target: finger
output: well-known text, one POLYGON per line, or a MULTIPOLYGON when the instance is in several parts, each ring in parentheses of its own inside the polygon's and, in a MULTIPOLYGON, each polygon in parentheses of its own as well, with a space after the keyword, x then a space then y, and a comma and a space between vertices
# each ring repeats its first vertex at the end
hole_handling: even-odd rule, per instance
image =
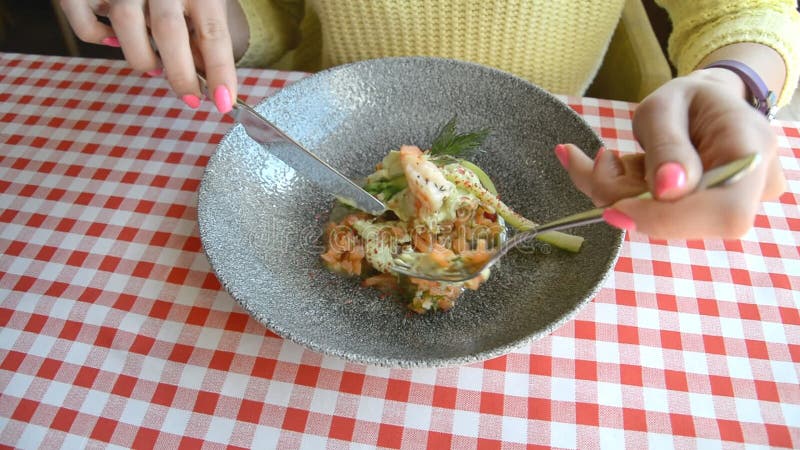
POLYGON ((108 17, 122 47, 123 54, 133 69, 145 72, 154 71, 160 67, 158 58, 151 46, 145 18, 143 0, 113 0, 110 6, 108 17))
POLYGON ((641 103, 634 113, 633 126, 635 136, 645 151, 646 172, 649 188, 656 199, 676 199, 692 191, 702 175, 703 165, 689 134, 689 117, 690 99, 656 92, 641 103))
MULTIPOLYGON (((567 171, 570 178, 575 187, 589 197, 592 198, 592 182, 591 178, 594 161, 579 148, 572 144, 558 144, 554 150, 562 166, 567 171)), ((601 148, 598 152, 599 153, 605 149, 601 148)))
POLYGON ((163 0, 150 0, 149 7, 151 29, 156 42, 165 68, 166 78, 175 91, 189 107, 195 109, 199 107, 202 96, 196 74, 195 66, 190 45, 189 33, 182 5, 178 2, 163 0))
POLYGON ((766 119, 754 109, 737 99, 715 97, 711 99, 703 99, 704 92, 699 97, 704 104, 711 105, 719 109, 713 109, 699 118, 694 125, 693 135, 695 135, 696 145, 706 167, 713 167, 756 152, 761 153, 765 176, 763 186, 749 193, 748 197, 755 199, 769 199, 780 195, 785 189, 785 180, 778 156, 778 141, 774 130, 766 119))
POLYGON ((646 191, 647 186, 644 180, 644 155, 640 153, 628 153, 624 154, 603 148, 599 149, 594 159, 589 158, 582 150, 571 144, 563 144, 563 150, 557 148, 556 152, 560 160, 567 170, 573 183, 582 192, 591 198, 594 203, 599 206, 610 204, 622 198, 634 196, 646 191))
POLYGON ((119 47, 119 43, 115 37, 113 29, 99 21, 90 5, 84 0, 61 0, 60 5, 68 22, 78 38, 84 42, 119 47))
POLYGON ((766 174, 762 190, 750 192, 750 197, 764 200, 776 198, 786 189, 786 183, 778 156, 778 143, 777 136, 767 120, 753 108, 745 104, 736 104, 726 109, 726 116, 716 123, 712 122, 703 125, 708 130, 705 141, 701 138, 698 145, 703 151, 709 154, 707 164, 714 166, 728 162, 735 158, 742 157, 754 152, 760 153, 763 159, 761 166, 764 166, 766 174))
POLYGON ((209 84, 209 89, 213 96, 217 109, 224 114, 230 110, 237 93, 237 82, 231 37, 227 24, 227 10, 224 0, 197 0, 191 4, 189 12, 190 20, 193 24, 198 46, 201 53, 206 76, 209 84))
POLYGON ((206 72, 202 54, 199 48, 198 48, 196 40, 192 38, 192 33, 190 29, 190 47, 192 55, 196 69, 199 73, 205 74, 206 72))
POLYGON ((767 167, 761 166, 740 180, 729 186, 714 188, 694 193, 673 201, 666 201, 631 199, 622 200, 614 204, 611 224, 630 230, 635 230, 655 238, 670 239, 739 238, 752 227, 756 213, 759 207, 759 197, 751 195, 754 190, 759 191, 765 182, 767 167))
POLYGON ((607 220, 613 225, 630 230, 635 229, 652 237, 689 239, 714 237, 729 238, 739 238, 752 227, 755 214, 761 201, 775 198, 783 192, 786 184, 777 154, 777 140, 769 126, 758 127, 758 122, 733 120, 734 127, 748 130, 741 132, 729 130, 713 134, 715 143, 720 143, 723 151, 709 152, 709 168, 714 168, 745 148, 761 148, 764 159, 753 171, 732 185, 695 192, 680 199, 672 201, 623 200, 616 203, 607 220), (749 127, 740 127, 741 122, 753 124, 749 127))
POLYGON ((769 158, 767 172, 766 185, 762 196, 762 200, 767 201, 776 199, 786 191, 786 180, 776 151, 772 158, 769 158))

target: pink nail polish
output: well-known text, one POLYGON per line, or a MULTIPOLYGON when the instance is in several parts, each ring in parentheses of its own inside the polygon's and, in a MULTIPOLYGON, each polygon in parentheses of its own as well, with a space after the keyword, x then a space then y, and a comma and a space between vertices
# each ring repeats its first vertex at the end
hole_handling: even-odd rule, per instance
POLYGON ((219 112, 224 114, 232 110, 232 103, 230 93, 227 88, 227 87, 223 85, 219 85, 214 92, 214 97, 216 106, 219 112))
POLYGON ((597 167, 599 161, 602 155, 606 150, 606 148, 604 147, 600 147, 597 152, 594 159, 594 163, 593 167, 597 167))
POLYGON ((119 41, 117 37, 106 37, 100 42, 104 45, 112 47, 119 47, 121 46, 119 41))
POLYGON ((161 75, 162 75, 163 71, 161 68, 157 68, 159 69, 156 69, 146 72, 147 75, 153 77, 157 77, 161 75))
POLYGON ((673 162, 668 162, 662 164, 656 171, 654 183, 655 193, 657 198, 669 198, 671 191, 682 188, 686 185, 687 177, 684 169, 679 163, 673 162))
POLYGON ((618 210, 611 208, 607 208, 603 213, 603 219, 609 224, 613 226, 624 230, 631 231, 635 231, 636 225, 630 217, 623 213, 618 210))
POLYGON ((182 98, 183 102, 191 109, 195 109, 199 108, 201 102, 200 98, 195 95, 189 94, 182 96, 182 98))
POLYGON ((559 161, 564 168, 567 169, 569 168, 569 156, 568 149, 564 144, 559 144, 555 146, 554 151, 559 161))

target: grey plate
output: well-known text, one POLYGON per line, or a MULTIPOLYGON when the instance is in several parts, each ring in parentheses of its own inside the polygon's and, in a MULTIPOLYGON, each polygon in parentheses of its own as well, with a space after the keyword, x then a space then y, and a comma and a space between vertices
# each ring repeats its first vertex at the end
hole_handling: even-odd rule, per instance
MULTIPOLYGON (((199 193, 199 227, 204 249, 222 285, 254 317, 277 334, 319 352, 362 363, 385 366, 427 367, 463 364, 499 356, 547 334, 573 316, 596 293, 616 261, 624 234, 602 223, 573 230, 587 238, 581 253, 571 254, 536 244, 525 250, 511 252, 478 291, 465 293, 452 311, 421 316, 409 314, 404 306, 351 279, 326 271, 321 262, 322 232, 334 200, 249 139, 238 124, 224 137, 207 166, 199 193)), ((574 188, 552 152, 557 143, 572 142, 593 153, 603 144, 589 126, 562 102, 541 89, 512 75, 474 64, 442 59, 417 57, 373 60, 333 68, 292 84, 259 104, 257 109, 292 136, 353 180, 366 176, 389 150, 411 143, 426 149, 441 125, 457 113, 460 131, 489 127, 493 132, 485 145, 486 151, 474 159, 493 178, 504 201, 529 218, 542 222, 591 207, 591 202, 574 188)))

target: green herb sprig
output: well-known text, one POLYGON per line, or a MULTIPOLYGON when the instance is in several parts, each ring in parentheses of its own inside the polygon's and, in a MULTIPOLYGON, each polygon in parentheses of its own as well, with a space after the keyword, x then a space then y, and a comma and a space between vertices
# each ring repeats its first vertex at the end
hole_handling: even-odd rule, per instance
POLYGON ((457 119, 455 116, 443 126, 434 140, 429 151, 430 155, 435 158, 442 157, 450 157, 467 159, 473 156, 480 151, 482 145, 491 132, 487 129, 483 129, 466 133, 457 133, 456 129, 457 119))

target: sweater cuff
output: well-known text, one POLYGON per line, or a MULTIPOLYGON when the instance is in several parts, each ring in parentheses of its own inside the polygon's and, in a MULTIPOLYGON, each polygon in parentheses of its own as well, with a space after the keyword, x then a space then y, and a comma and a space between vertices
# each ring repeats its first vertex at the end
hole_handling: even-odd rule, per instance
POLYGON ((246 18, 249 31, 249 41, 247 50, 235 64, 240 67, 249 67, 262 68, 267 67, 279 59, 296 44, 297 28, 297 18, 292 16, 285 8, 276 8, 270 0, 238 0, 246 18))
POLYGON ((751 10, 744 13, 726 16, 724 21, 673 34, 675 39, 671 40, 669 50, 672 60, 676 63, 678 75, 684 75, 694 70, 707 55, 718 49, 727 45, 744 42, 761 44, 773 48, 782 58, 786 67, 786 79, 777 100, 777 105, 781 106, 788 103, 797 87, 800 74, 800 19, 795 11, 788 13, 775 10, 751 10))

